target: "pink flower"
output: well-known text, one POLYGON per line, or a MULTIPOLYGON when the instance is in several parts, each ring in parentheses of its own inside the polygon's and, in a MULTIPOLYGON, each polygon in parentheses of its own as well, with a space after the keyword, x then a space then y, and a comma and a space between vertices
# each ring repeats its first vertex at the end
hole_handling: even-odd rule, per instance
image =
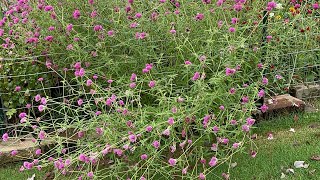
POLYGON ((226 68, 225 72, 227 77, 228 76, 232 75, 236 73, 236 70, 234 69, 228 68, 226 68))
POLYGON ((229 91, 230 94, 235 94, 236 90, 235 88, 231 88, 229 91))
POLYGON ((248 126, 252 126, 255 122, 255 119, 249 118, 246 119, 246 123, 248 126))
POLYGON ((199 179, 201 180, 205 180, 206 178, 206 176, 202 173, 199 174, 199 179))
POLYGON ((195 81, 199 79, 200 77, 200 73, 199 72, 195 72, 194 76, 192 78, 193 81, 195 81))
POLYGON ((46 41, 52 42, 53 40, 53 36, 48 36, 44 38, 46 41))
POLYGON ((17 92, 21 91, 21 87, 20 86, 16 86, 15 89, 16 93, 17 92))
POLYGON ((230 27, 229 30, 229 32, 233 33, 234 32, 237 30, 233 27, 230 27))
POLYGON ((260 108, 261 112, 265 113, 268 109, 268 106, 265 104, 263 104, 260 108))
POLYGON ((175 166, 177 162, 177 160, 172 158, 171 157, 168 161, 168 162, 170 165, 171 166, 175 166))
POLYGON ((216 144, 212 144, 211 149, 213 151, 217 151, 218 149, 218 145, 216 144))
POLYGON ((267 85, 268 83, 268 79, 265 77, 263 77, 262 82, 262 84, 267 85))
POLYGON ((246 125, 242 125, 242 131, 247 132, 249 132, 250 128, 250 126, 246 125))
POLYGON ((210 166, 212 167, 216 166, 216 165, 218 161, 219 160, 215 157, 212 157, 209 163, 210 166))
POLYGON ((133 89, 134 88, 136 87, 136 83, 134 82, 133 82, 129 84, 129 87, 133 89))
POLYGON ((36 155, 41 155, 41 149, 37 149, 35 152, 36 155))
POLYGON ((137 78, 137 76, 134 72, 131 76, 130 81, 135 81, 137 78))
POLYGON ((42 105, 46 105, 47 103, 47 99, 44 97, 41 98, 41 103, 42 105))
POLYGON ((94 175, 92 171, 90 172, 88 172, 87 175, 89 178, 93 178, 94 175))
POLYGON ((317 3, 314 3, 312 6, 314 7, 312 8, 316 10, 319 9, 319 4, 317 3))
POLYGON ((155 87, 156 83, 154 80, 149 82, 149 87, 151 88, 155 87))
POLYGON ((170 130, 169 129, 165 129, 162 133, 163 135, 168 136, 170 135, 170 130))
POLYGON ((96 132, 98 135, 102 135, 103 133, 103 129, 98 127, 96 128, 96 132))
POLYGON ((43 130, 39 132, 38 137, 40 140, 44 140, 46 136, 45 130, 44 132, 43 130))
POLYGON ((223 111, 224 109, 225 111, 225 107, 222 105, 218 108, 223 111))
POLYGON ((265 92, 262 88, 258 93, 258 97, 261 98, 265 96, 265 92))
POLYGON ((49 5, 47 6, 45 6, 44 10, 48 12, 48 11, 52 11, 53 9, 53 7, 49 5))
POLYGON ((135 18, 139 19, 140 18, 142 17, 142 14, 140 13, 136 13, 135 18))
POLYGON ((174 118, 172 117, 171 116, 168 120, 168 124, 171 125, 175 124, 174 123, 174 118))
POLYGON ((240 143, 234 143, 232 146, 232 148, 237 149, 240 145, 240 143))
POLYGON ((91 86, 93 82, 91 79, 88 79, 86 82, 86 86, 91 86))
POLYGON ((141 154, 141 159, 144 160, 146 160, 148 158, 147 154, 143 154, 142 156, 141 154))
POLYGON ((160 147, 160 142, 159 141, 155 141, 151 144, 157 149, 160 147))
POLYGON ((43 105, 39 105, 38 108, 39 112, 41 112, 45 110, 45 106, 43 105))
POLYGON ((182 169, 182 174, 185 175, 187 174, 187 171, 188 167, 185 167, 187 168, 182 169))
POLYGON ((233 7, 234 10, 239 12, 240 11, 242 10, 243 6, 241 3, 236 3, 233 7))
POLYGON ((114 35, 114 30, 111 30, 107 32, 107 33, 109 37, 113 37, 114 35))
POLYGON ((16 150, 12 150, 11 153, 12 156, 16 156, 18 153, 18 151, 16 150))
POLYGON ((175 29, 171 29, 169 32, 172 34, 176 34, 176 30, 175 29))
POLYGON ((217 133, 219 131, 219 127, 218 126, 214 126, 212 129, 214 133, 217 133))
POLYGON ((70 32, 73 28, 73 25, 72 24, 68 24, 66 30, 70 32))
POLYGON ((2 135, 2 140, 5 142, 7 142, 9 138, 9 137, 8 133, 6 133, 2 135))
POLYGON ((200 13, 196 13, 198 14, 195 16, 195 19, 199 21, 204 19, 204 14, 200 13))
POLYGON ((83 103, 83 100, 81 99, 80 98, 77 102, 80 107, 83 103))
POLYGON ((133 143, 137 141, 137 136, 133 134, 132 134, 128 136, 130 137, 129 138, 130 142, 132 142, 133 143))
POLYGON ((102 31, 103 29, 102 25, 95 25, 94 27, 94 31, 102 31))
POLYGON ((147 126, 146 129, 147 132, 151 132, 153 128, 151 127, 153 126, 147 126))
POLYGON ((238 18, 232 18, 231 21, 232 24, 236 24, 238 22, 238 18))
POLYGON ((80 11, 76 9, 73 13, 73 18, 75 19, 79 19, 80 17, 80 11))
POLYGON ((237 125, 237 121, 235 120, 231 120, 230 123, 232 125, 237 125))
POLYGON ((80 154, 78 158, 80 162, 81 161, 83 162, 86 161, 87 158, 86 155, 82 154, 80 154))

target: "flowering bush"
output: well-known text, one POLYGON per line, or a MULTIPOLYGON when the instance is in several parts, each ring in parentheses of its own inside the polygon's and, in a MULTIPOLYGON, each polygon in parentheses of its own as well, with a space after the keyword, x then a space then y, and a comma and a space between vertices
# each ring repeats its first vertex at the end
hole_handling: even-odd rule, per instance
MULTIPOLYGON (((1 74, 6 84, 0 89, 11 94, 6 100, 16 107, 28 106, 18 113, 20 128, 30 128, 35 137, 33 142, 48 140, 54 142, 54 147, 47 152, 37 149, 33 160, 24 162, 20 170, 53 166, 57 175, 73 174, 80 179, 84 178, 155 179, 160 177, 203 179, 215 173, 215 169, 221 164, 228 163, 236 152, 247 152, 254 158, 256 154, 255 147, 251 145, 249 133, 255 122, 251 115, 257 108, 264 112, 269 108, 263 101, 264 96, 280 92, 287 86, 287 80, 292 80, 292 74, 278 74, 287 61, 280 56, 291 52, 298 47, 305 51, 319 46, 315 35, 318 29, 311 27, 319 22, 316 16, 319 8, 316 1, 305 3, 292 2, 286 8, 273 1, 219 0, 215 2, 209 0, 193 1, 160 0, 156 1, 73 1, 37 1, 19 0, 9 8, 0 22, 0 33, 2 48, 1 74), (294 39, 300 37, 302 31, 293 26, 302 19, 307 19, 304 23, 304 37, 308 38, 308 43, 294 39), (18 77, 35 73, 38 77, 27 76, 28 81, 6 77, 13 74, 18 77), (53 85, 59 86, 59 97, 47 89, 53 85), (43 92, 36 91, 20 101, 25 93, 38 88, 43 92), (36 74, 45 70, 49 71, 46 76, 36 74), (274 92, 270 92, 270 86, 280 87, 274 92), (294 10, 288 10, 289 6, 294 6, 294 10), (274 66, 275 59, 280 62, 274 66), (280 69, 268 68, 276 66, 280 69)), ((303 60, 311 62, 313 51, 303 60)), ((10 136, 10 132, 2 136, 3 141, 7 141, 10 136)), ((229 177, 227 171, 222 177, 229 177)), ((19 155, 18 151, 11 155, 19 155)))

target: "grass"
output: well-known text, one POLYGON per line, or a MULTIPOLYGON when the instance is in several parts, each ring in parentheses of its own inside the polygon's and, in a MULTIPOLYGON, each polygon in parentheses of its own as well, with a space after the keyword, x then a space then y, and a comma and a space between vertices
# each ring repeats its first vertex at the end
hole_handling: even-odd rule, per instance
MULTIPOLYGON (((281 173, 286 171, 289 167, 295 170, 295 174, 286 174, 286 179, 320 179, 320 165, 319 161, 311 160, 311 157, 315 155, 320 155, 320 112, 315 113, 307 113, 299 114, 295 113, 273 119, 269 121, 261 122, 254 131, 259 135, 255 142, 258 148, 258 153, 255 159, 250 156, 245 154, 236 155, 233 162, 237 162, 237 166, 230 170, 231 175, 229 179, 242 179, 246 180, 255 179, 280 179, 281 173), (310 166, 306 169, 296 169, 293 165, 295 161, 304 161, 310 166), (272 140, 268 140, 267 137, 268 133, 272 133, 275 138, 272 140), (294 128, 296 132, 289 132, 289 128, 294 128), (298 120, 294 121, 295 114, 298 118, 298 120)), ((223 172, 227 167, 221 167, 218 171, 223 172)))
MULTIPOLYGON (((254 179, 280 179, 281 173, 289 168, 293 168, 296 172, 293 174, 287 174, 285 179, 320 179, 320 162, 309 159, 314 155, 320 155, 320 112, 316 113, 294 113, 280 116, 269 121, 266 121, 259 123, 254 131, 258 134, 258 138, 254 141, 259 149, 256 158, 251 158, 249 155, 243 154, 236 155, 233 162, 237 162, 237 166, 231 169, 230 173, 231 173, 230 179, 243 179, 247 180, 254 179), (310 165, 307 169, 296 169, 292 166, 294 162, 299 160, 304 161, 310 165), (271 132, 275 138, 272 140, 267 140, 267 134, 271 132), (289 128, 294 128, 296 132, 289 132, 289 128), (311 173, 314 169, 316 172, 311 173), (296 116, 299 118, 294 118, 296 116)), ((34 170, 21 173, 18 172, 20 165, 14 165, 10 164, 0 168, 0 180, 15 180, 26 179, 36 173, 36 178, 43 177, 45 173, 34 170)), ((216 171, 221 172, 226 171, 226 167, 223 166, 216 171)), ((206 179, 210 179, 209 174, 206 179)))

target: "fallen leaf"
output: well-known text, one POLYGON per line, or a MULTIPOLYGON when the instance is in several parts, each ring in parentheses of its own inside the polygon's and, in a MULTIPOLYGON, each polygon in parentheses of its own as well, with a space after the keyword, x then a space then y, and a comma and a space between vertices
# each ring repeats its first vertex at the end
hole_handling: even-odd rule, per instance
POLYGON ((314 155, 316 156, 312 156, 311 159, 311 160, 320 161, 320 155, 314 155))
POLYGON ((305 164, 304 165, 305 161, 295 161, 294 164, 295 168, 308 168, 309 166, 309 164, 305 164))
POLYGON ((35 176, 35 174, 34 174, 29 178, 26 180, 34 180, 35 176))
POLYGON ((289 132, 290 131, 291 132, 295 132, 295 129, 294 128, 290 128, 289 132))
POLYGON ((309 173, 310 175, 314 175, 314 174, 316 170, 317 169, 312 169, 314 170, 310 170, 309 173))
POLYGON ((231 164, 231 167, 234 168, 237 166, 237 162, 235 162, 231 164))
POLYGON ((286 173, 290 173, 294 174, 294 169, 289 168, 289 169, 286 170, 286 173))
POLYGON ((283 173, 282 172, 280 178, 283 179, 287 176, 283 173))

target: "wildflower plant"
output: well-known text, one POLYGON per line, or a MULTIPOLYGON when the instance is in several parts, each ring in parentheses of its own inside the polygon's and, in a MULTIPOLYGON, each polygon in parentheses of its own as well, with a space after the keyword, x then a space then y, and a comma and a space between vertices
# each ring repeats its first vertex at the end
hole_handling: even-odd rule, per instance
MULTIPOLYGON (((201 1, 174 0, 140 1, 100 1, 96 0, 80 1, 55 0, 39 1, 19 0, 12 4, 0 22, 0 34, 2 46, 1 74, 4 80, 1 91, 10 93, 6 100, 13 106, 18 107, 16 128, 2 136, 3 141, 7 141, 13 133, 24 135, 29 128, 37 144, 48 140, 52 145, 49 150, 36 149, 33 160, 25 161, 19 170, 23 171, 34 168, 53 167, 57 180, 61 174, 82 179, 156 179, 165 177, 174 178, 204 179, 217 175, 217 167, 230 163, 233 156, 237 153, 243 152, 256 157, 256 148, 250 137, 250 130, 254 127, 255 121, 252 117, 252 112, 258 110, 267 111, 267 104, 257 102, 267 96, 282 92, 288 80, 292 81, 292 74, 281 74, 268 67, 275 66, 279 70, 287 65, 284 59, 279 58, 281 54, 285 54, 301 46, 305 52, 310 48, 320 47, 315 38, 318 10, 316 1, 294 5, 294 13, 289 11, 287 5, 280 6, 280 2, 235 0, 201 1), (303 19, 304 28, 310 29, 303 36, 308 42, 295 40, 302 35, 293 26, 303 19), (6 78, 12 74, 29 78, 26 84, 20 79, 6 78), (47 90, 54 85, 58 86, 59 92, 47 90), (271 25, 262 24, 265 18, 270 19, 271 25), (269 89, 274 85, 279 88, 274 92, 269 89), (32 88, 41 90, 26 94, 32 88), (267 34, 263 33, 264 26, 268 26, 267 34), (49 72, 44 76, 39 73, 43 71, 49 72), (22 76, 32 73, 39 76, 22 76)), ((221 176, 229 177, 229 170, 221 176)), ((304 58, 311 59, 312 53, 304 58)), ((14 156, 20 152, 13 152, 14 156)))

